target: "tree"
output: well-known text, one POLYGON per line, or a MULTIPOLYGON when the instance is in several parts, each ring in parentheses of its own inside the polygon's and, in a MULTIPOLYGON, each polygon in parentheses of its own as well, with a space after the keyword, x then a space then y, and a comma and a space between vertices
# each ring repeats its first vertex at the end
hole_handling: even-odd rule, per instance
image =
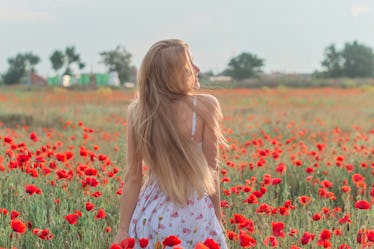
POLYGON ((356 41, 355 41, 351 43, 345 43, 345 46, 342 52, 342 55, 344 59, 343 69, 346 76, 351 78, 356 77, 374 77, 374 56, 372 48, 369 47, 362 44, 360 44, 356 41))
POLYGON ((83 69, 85 66, 85 65, 80 59, 80 55, 75 51, 75 47, 73 46, 69 47, 66 47, 65 52, 66 64, 66 68, 64 74, 65 75, 73 75, 73 70, 72 72, 71 65, 76 62, 79 69, 83 69))
POLYGON ((50 59, 52 66, 53 69, 57 75, 59 70, 65 67, 65 69, 63 73, 63 75, 68 75, 72 76, 75 72, 71 69, 74 64, 80 69, 84 69, 85 65, 81 60, 80 55, 75 51, 75 47, 73 46, 69 46, 65 48, 65 51, 55 50, 50 57, 50 59))
POLYGON ((53 71, 54 69, 57 75, 58 73, 58 71, 64 66, 65 62, 65 56, 63 52, 58 50, 55 50, 50 57, 50 62, 51 60, 53 71))
POLYGON ((35 55, 30 52, 26 53, 21 53, 17 54, 14 58, 9 58, 8 61, 9 65, 9 69, 7 71, 2 77, 5 84, 13 84, 20 83, 23 76, 24 77, 25 76, 27 72, 36 72, 35 67, 40 61, 40 58, 36 55, 35 55))
POLYGON ((244 52, 239 55, 231 59, 228 65, 228 67, 224 72, 223 74, 233 77, 235 79, 241 80, 246 78, 250 78, 256 76, 257 73, 262 72, 261 68, 264 64, 264 60, 259 58, 256 55, 249 53, 244 52))
POLYGON ((355 41, 351 43, 345 43, 343 50, 339 51, 336 49, 334 44, 329 45, 325 50, 324 55, 325 57, 321 64, 326 70, 321 73, 326 77, 330 77, 334 78, 341 77, 348 77, 352 78, 359 77, 374 77, 374 54, 372 48, 358 43, 359 42, 355 41))
POLYGON ((326 68, 326 72, 325 70, 324 73, 327 77, 337 78, 335 77, 341 77, 343 74, 343 58, 341 53, 335 48, 335 44, 331 44, 325 49, 324 53, 325 59, 321 62, 322 66, 326 68))
POLYGON ((119 45, 113 50, 100 52, 100 56, 102 57, 101 63, 105 64, 108 68, 109 73, 110 72, 115 71, 118 73, 119 78, 122 83, 129 80, 131 76, 131 72, 133 68, 134 67, 130 66, 131 63, 131 59, 132 55, 123 47, 119 45))

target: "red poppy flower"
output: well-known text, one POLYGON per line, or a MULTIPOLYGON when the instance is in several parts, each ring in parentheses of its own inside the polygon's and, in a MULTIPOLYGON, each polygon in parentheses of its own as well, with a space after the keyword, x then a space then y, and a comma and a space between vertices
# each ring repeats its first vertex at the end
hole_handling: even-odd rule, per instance
POLYGON ((14 210, 12 210, 10 215, 10 219, 12 220, 18 217, 20 213, 14 210))
POLYGON ((78 214, 74 213, 73 214, 69 214, 64 217, 69 224, 73 225, 77 223, 79 217, 78 214))
POLYGON ((36 193, 36 194, 40 194, 42 193, 41 189, 38 188, 34 185, 32 184, 27 185, 25 187, 25 191, 31 196, 36 193))
POLYGON ((320 185, 324 188, 331 188, 333 185, 333 183, 327 180, 322 180, 324 181, 321 181, 320 185))
POLYGON ((122 247, 120 245, 116 244, 112 244, 110 248, 111 249, 122 249, 122 247))
POLYGON ((351 247, 350 246, 345 244, 341 244, 338 248, 339 249, 351 249, 351 247))
POLYGON ((319 246, 323 246, 325 248, 331 248, 331 242, 328 240, 318 240, 317 245, 319 246))
POLYGON ((82 217, 82 212, 79 210, 75 210, 74 213, 78 215, 80 217, 82 217))
POLYGON ((258 199, 256 195, 252 194, 250 194, 248 198, 244 201, 245 203, 254 204, 258 204, 258 199))
POLYGON ((321 239, 319 240, 327 240, 331 238, 331 232, 329 230, 325 229, 323 230, 322 230, 319 238, 321 239))
POLYGON ((95 187, 99 184, 99 183, 96 178, 90 177, 86 177, 86 178, 83 182, 83 180, 81 181, 82 187, 88 186, 95 187))
POLYGON ((96 197, 101 197, 102 195, 102 193, 98 191, 97 191, 93 193, 92 192, 91 196, 96 197))
POLYGON ((257 242, 257 241, 245 232, 246 231, 240 230, 240 234, 239 237, 240 241, 240 245, 244 248, 254 248, 256 246, 257 242))
POLYGON ((283 222, 272 222, 272 234, 275 236, 279 237, 283 237, 285 236, 284 231, 284 226, 285 226, 283 222))
POLYGON ((88 169, 84 169, 84 171, 85 175, 90 176, 96 176, 98 171, 97 169, 93 168, 86 168, 88 169))
POLYGON ((26 232, 26 227, 25 222, 24 224, 21 220, 17 219, 13 219, 12 221, 11 219, 11 226, 13 231, 18 233, 22 234, 26 232))
POLYGON ((276 237, 271 235, 267 237, 264 240, 264 244, 267 246, 273 247, 277 247, 278 245, 278 241, 276 237))
POLYGON ((80 150, 80 156, 85 157, 88 155, 88 152, 85 148, 81 147, 80 150))
POLYGON ((61 162, 65 162, 67 159, 64 153, 59 153, 57 154, 56 155, 56 159, 61 162))
POLYGON ((33 233, 37 235, 40 239, 45 240, 52 240, 54 238, 54 234, 47 228, 46 228, 42 230, 38 229, 35 232, 35 229, 33 229, 33 233))
POLYGON ((284 207, 288 208, 292 210, 294 210, 296 208, 293 204, 292 206, 292 201, 290 200, 286 200, 284 203, 284 207))
POLYGON ((105 155, 104 154, 100 154, 99 156, 98 154, 98 160, 101 161, 105 161, 108 157, 105 155))
POLYGON ((272 185, 277 185, 281 183, 282 181, 282 179, 280 178, 274 178, 270 181, 272 181, 272 185))
POLYGON ((310 202, 310 197, 308 196, 303 196, 305 195, 299 197, 301 198, 299 200, 300 204, 304 205, 308 205, 310 202))
POLYGON ((304 232, 304 233, 301 239, 300 240, 302 244, 302 245, 306 245, 307 244, 315 238, 315 234, 310 233, 308 232, 304 232))
POLYGON ((342 230, 338 229, 340 228, 335 228, 337 229, 333 230, 333 234, 336 236, 342 236, 343 234, 342 230))
POLYGON ((171 235, 167 237, 163 240, 162 244, 165 246, 172 246, 170 247, 178 245, 182 242, 178 237, 174 235, 171 235))
POLYGON ((19 154, 17 157, 17 161, 22 164, 23 163, 27 162, 28 160, 29 162, 30 156, 26 154, 19 154))
POLYGON ((65 154, 67 160, 71 160, 69 159, 73 158, 74 154, 70 151, 66 151, 65 154))
POLYGON ((140 238, 139 240, 139 244, 141 248, 146 248, 149 242, 148 239, 144 238, 140 238))
POLYGON ((339 223, 342 224, 348 223, 352 223, 352 221, 350 219, 350 215, 349 214, 345 214, 344 217, 339 219, 339 223))
POLYGON ((73 172, 71 171, 67 172, 67 171, 63 169, 59 169, 61 170, 56 171, 56 173, 58 177, 58 179, 62 179, 66 178, 70 179, 72 176, 73 172))
POLYGON ((365 181, 365 177, 358 173, 354 174, 352 177, 352 181, 356 184, 360 182, 365 181))
POLYGON ((92 211, 90 210, 94 209, 94 204, 90 203, 92 202, 87 202, 85 206, 86 206, 86 210, 88 211, 92 211))
POLYGON ((347 172, 352 172, 354 168, 354 165, 350 164, 347 164, 345 167, 347 172))
POLYGON ((0 213, 4 215, 7 215, 8 214, 8 210, 4 208, 0 208, 0 213))
POLYGON ((267 205, 269 204, 264 203, 262 204, 256 209, 256 213, 263 213, 270 214, 271 212, 271 206, 267 205))
POLYGON ((364 200, 360 200, 355 203, 355 208, 358 209, 366 210, 370 209, 371 205, 370 207, 370 203, 364 200))
POLYGON ((130 237, 128 238, 127 238, 121 241, 120 246, 121 244, 122 249, 130 249, 134 248, 135 244, 135 239, 130 237))
POLYGON ((322 144, 317 144, 316 146, 319 151, 323 151, 325 149, 326 145, 322 144))
POLYGON ((372 230, 368 230, 366 233, 366 235, 369 241, 374 242, 374 229, 372 230))
POLYGON ((357 238, 356 238, 358 243, 360 244, 364 244, 367 243, 366 233, 365 232, 363 229, 361 229, 358 231, 357 238))
POLYGON ((197 243, 194 248, 195 249, 209 249, 209 247, 208 247, 202 243, 197 243))
POLYGON ((349 193, 351 191, 351 187, 346 185, 345 185, 341 187, 342 192, 347 193, 349 193))
POLYGON ((313 215, 312 218, 314 221, 319 221, 322 217, 320 213, 317 213, 313 215))
POLYGON ((5 137, 4 138, 4 143, 6 143, 10 144, 14 141, 13 140, 11 137, 7 136, 5 137))
POLYGON ((221 248, 219 246, 213 239, 209 238, 204 241, 204 245, 205 245, 210 249, 217 249, 221 248))
POLYGON ((33 133, 30 133, 29 137, 31 137, 29 138, 35 142, 39 141, 38 140, 38 138, 35 132, 31 132, 33 133))
POLYGON ((33 229, 32 230, 33 234, 38 235, 39 234, 41 230, 39 228, 35 228, 33 229))
POLYGON ((234 213, 234 218, 230 220, 231 224, 239 224, 245 221, 246 219, 242 214, 238 214, 234 213))
POLYGON ((104 209, 100 208, 99 208, 95 216, 95 219, 102 219, 106 217, 106 214, 104 209))
POLYGON ((288 233, 289 236, 294 236, 298 234, 298 230, 296 229, 291 229, 288 233))
POLYGON ((277 172, 281 174, 285 173, 286 169, 286 165, 284 163, 280 163, 276 168, 276 172, 277 172))
POLYGON ((237 240, 239 239, 239 235, 233 231, 229 230, 226 230, 226 234, 229 240, 237 240))

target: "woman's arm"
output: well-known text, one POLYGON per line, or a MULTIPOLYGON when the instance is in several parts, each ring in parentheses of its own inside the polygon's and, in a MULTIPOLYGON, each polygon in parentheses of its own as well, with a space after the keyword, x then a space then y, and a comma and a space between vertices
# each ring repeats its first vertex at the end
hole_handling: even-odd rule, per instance
MULTIPOLYGON (((208 164, 213 170, 213 174, 215 186, 215 193, 210 196, 215 210, 215 213, 222 226, 222 213, 220 203, 221 199, 220 198, 220 181, 219 176, 218 153, 218 138, 214 131, 209 128, 204 123, 203 144, 203 151, 205 155, 208 164)), ((208 95, 209 106, 213 109, 207 113, 213 114, 221 112, 220 106, 218 100, 214 97, 208 95)), ((213 121, 208 118, 208 122, 213 121)), ((216 115, 219 116, 221 115, 216 115)))
POLYGON ((119 226, 117 234, 113 242, 118 244, 124 239, 128 236, 129 225, 132 217, 132 215, 137 203, 139 194, 142 184, 142 160, 136 151, 136 141, 132 124, 131 115, 128 115, 127 132, 127 141, 128 145, 127 156, 127 165, 128 167, 126 171, 124 184, 120 203, 120 215, 119 226))

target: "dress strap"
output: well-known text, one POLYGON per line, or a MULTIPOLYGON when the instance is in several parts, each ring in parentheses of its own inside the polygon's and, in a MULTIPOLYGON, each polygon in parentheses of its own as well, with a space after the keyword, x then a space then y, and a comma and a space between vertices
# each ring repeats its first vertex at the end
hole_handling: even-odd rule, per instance
POLYGON ((196 115, 195 108, 197 105, 197 96, 194 96, 193 103, 194 107, 192 115, 192 136, 193 138, 196 132, 196 115))

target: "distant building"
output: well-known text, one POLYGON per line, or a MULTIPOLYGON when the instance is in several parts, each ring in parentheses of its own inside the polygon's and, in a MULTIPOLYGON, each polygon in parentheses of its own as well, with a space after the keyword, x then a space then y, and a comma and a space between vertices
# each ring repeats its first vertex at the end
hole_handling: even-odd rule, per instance
POLYGON ((48 79, 48 85, 55 86, 61 86, 67 87, 76 85, 81 86, 120 86, 120 83, 117 72, 112 72, 108 73, 85 73, 72 76, 67 75, 61 76, 63 77, 58 76, 50 77, 48 79))
POLYGON ((30 82, 32 85, 47 86, 48 82, 47 79, 35 73, 31 73, 30 78, 30 82))
POLYGON ((120 80, 118 74, 118 72, 114 71, 110 72, 109 75, 108 84, 111 86, 118 86, 116 87, 120 86, 120 80))
POLYGON ((209 81, 220 82, 230 82, 232 81, 232 77, 230 76, 211 76, 210 78, 209 76, 209 81))

